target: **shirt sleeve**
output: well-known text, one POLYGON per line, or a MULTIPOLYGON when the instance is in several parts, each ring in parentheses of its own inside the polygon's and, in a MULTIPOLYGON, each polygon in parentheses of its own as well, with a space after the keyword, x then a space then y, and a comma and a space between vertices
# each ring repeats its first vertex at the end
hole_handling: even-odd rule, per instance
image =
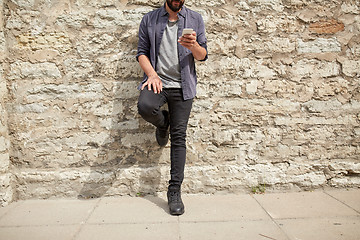
POLYGON ((199 61, 206 61, 208 59, 207 42, 206 36, 205 33, 205 27, 203 19, 201 15, 199 15, 199 31, 197 33, 197 41, 202 48, 203 46, 206 50, 206 55, 204 59, 199 61))
POLYGON ((149 59, 150 57, 150 43, 148 31, 147 26, 147 19, 146 21, 147 16, 145 15, 142 20, 140 24, 138 36, 139 37, 138 44, 138 48, 136 58, 137 62, 140 55, 146 55, 149 59))

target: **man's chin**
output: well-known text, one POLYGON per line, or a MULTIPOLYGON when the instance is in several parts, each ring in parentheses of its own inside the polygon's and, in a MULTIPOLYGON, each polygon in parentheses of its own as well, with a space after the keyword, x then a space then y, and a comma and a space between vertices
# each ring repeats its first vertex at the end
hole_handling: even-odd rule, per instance
POLYGON ((181 1, 173 0, 175 1, 171 1, 168 5, 171 10, 175 12, 177 12, 181 9, 183 5, 181 1))

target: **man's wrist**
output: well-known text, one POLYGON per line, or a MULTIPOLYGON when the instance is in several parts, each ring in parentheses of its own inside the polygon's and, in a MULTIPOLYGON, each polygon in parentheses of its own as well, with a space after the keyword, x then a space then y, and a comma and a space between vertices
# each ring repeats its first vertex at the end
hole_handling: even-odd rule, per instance
POLYGON ((195 42, 191 48, 188 50, 192 51, 192 52, 197 50, 199 46, 200 47, 199 43, 198 45, 198 42, 195 41, 195 42))
POLYGON ((153 72, 149 74, 148 77, 153 77, 151 78, 155 77, 158 77, 158 74, 155 72, 153 72))

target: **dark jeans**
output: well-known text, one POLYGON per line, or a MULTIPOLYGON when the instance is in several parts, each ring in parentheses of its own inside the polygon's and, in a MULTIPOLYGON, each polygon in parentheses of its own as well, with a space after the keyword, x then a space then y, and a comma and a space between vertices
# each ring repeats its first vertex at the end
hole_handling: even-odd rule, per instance
POLYGON ((171 159, 171 168, 170 172, 171 178, 169 182, 170 185, 181 185, 184 178, 184 170, 186 158, 186 133, 188 121, 192 107, 193 99, 183 101, 182 89, 164 89, 160 94, 156 94, 152 91, 150 91, 146 88, 140 92, 138 103, 138 112, 146 121, 151 123, 155 126, 160 128, 166 126, 165 117, 160 109, 166 102, 168 105, 170 120, 171 159))

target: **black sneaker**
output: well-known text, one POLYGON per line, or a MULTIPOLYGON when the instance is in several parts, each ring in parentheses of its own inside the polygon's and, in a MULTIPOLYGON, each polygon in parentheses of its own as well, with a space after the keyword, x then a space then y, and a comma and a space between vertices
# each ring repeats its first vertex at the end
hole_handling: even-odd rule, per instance
POLYGON ((184 205, 181 198, 181 192, 179 188, 177 189, 172 189, 171 186, 170 186, 167 193, 168 203, 171 216, 172 215, 182 215, 184 212, 184 205))
POLYGON ((165 146, 167 143, 169 139, 169 126, 170 122, 169 119, 169 115, 168 111, 164 110, 161 112, 164 114, 165 120, 165 127, 157 127, 156 130, 156 137, 157 143, 161 146, 165 146))

